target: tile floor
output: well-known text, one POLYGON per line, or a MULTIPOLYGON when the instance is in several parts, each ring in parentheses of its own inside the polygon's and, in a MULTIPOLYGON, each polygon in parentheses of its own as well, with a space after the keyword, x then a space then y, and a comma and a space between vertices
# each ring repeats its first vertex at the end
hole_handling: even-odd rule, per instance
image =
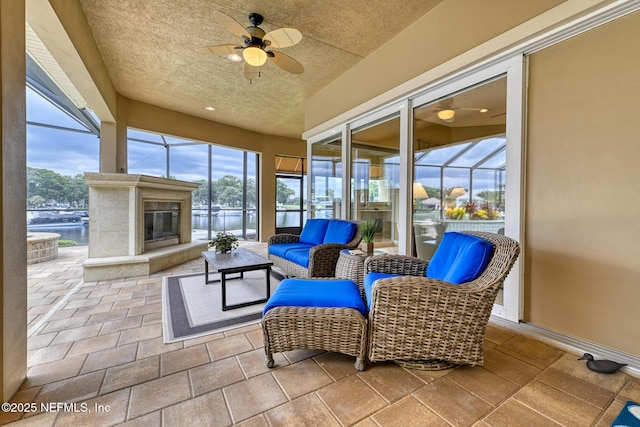
MULTIPOLYGON (((177 343, 163 345, 161 321, 161 276, 203 271, 203 261, 196 260, 151 276, 83 284, 81 264, 87 255, 86 247, 60 249, 59 259, 29 266, 29 302, 28 377, 11 402, 51 406, 49 412, 21 413, 0 412, 0 424, 47 426, 87 425, 176 426, 199 425, 222 426, 235 424, 247 426, 473 426, 608 426, 627 400, 640 401, 640 380, 621 372, 610 376, 591 372, 573 355, 492 323, 487 330, 485 367, 466 367, 436 372, 406 370, 391 363, 378 363, 361 372, 354 370, 352 357, 327 352, 299 351, 276 355, 276 367, 270 371, 263 364, 262 336, 258 324, 177 343)), ((248 248, 264 252, 264 245, 252 244, 248 248)))

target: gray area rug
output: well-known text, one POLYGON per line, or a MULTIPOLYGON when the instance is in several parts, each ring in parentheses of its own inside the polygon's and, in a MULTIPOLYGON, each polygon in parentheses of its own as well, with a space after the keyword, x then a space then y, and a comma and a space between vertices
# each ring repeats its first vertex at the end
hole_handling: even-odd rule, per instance
MULTIPOLYGON (((222 295, 220 282, 205 284, 204 273, 186 275, 164 277, 162 285, 162 310, 164 343, 169 343, 202 336, 244 325, 258 322, 261 318, 261 312, 265 304, 262 303, 222 312, 222 295)), ((262 299, 266 298, 266 279, 264 270, 244 272, 244 279, 227 279, 227 305, 262 299)), ((280 282, 277 274, 272 274, 271 281, 271 294, 280 282)), ((216 273, 210 273, 210 279, 219 279, 220 275, 216 273)))

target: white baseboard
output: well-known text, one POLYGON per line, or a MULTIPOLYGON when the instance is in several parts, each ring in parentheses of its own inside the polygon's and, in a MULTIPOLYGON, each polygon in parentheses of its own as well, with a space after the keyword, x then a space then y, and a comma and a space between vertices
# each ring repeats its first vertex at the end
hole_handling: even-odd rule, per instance
POLYGON ((527 323, 516 323, 492 316, 489 321, 497 326, 506 328, 531 337, 580 356, 584 353, 590 353, 597 359, 607 359, 628 365, 620 370, 635 377, 640 377, 640 358, 624 353, 596 344, 527 323))

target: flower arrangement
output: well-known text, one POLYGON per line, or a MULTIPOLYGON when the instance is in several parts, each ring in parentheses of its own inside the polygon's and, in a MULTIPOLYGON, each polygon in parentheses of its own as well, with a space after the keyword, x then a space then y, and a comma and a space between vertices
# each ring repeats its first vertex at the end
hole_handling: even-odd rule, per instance
POLYGON ((362 234, 362 238, 363 242, 368 243, 373 242, 374 236, 378 228, 378 223, 374 220, 367 220, 360 223, 359 227, 362 234))
POLYGON ((500 217, 500 213, 491 206, 489 202, 484 202, 481 206, 479 210, 475 212, 477 216, 479 216, 480 217, 476 219, 485 219, 494 220, 499 218, 500 217))
POLYGON ((213 247, 216 251, 223 253, 227 253, 239 247, 238 239, 233 234, 224 232, 218 232, 215 238, 210 241, 208 245, 209 249, 213 247))
POLYGON ((466 212, 464 207, 460 206, 461 207, 449 208, 445 209, 445 214, 446 218, 450 219, 459 220, 463 219, 466 212))
POLYGON ((483 203, 478 210, 477 204, 474 202, 469 202, 463 207, 461 206, 453 208, 449 208, 445 210, 445 216, 449 219, 459 220, 464 219, 466 213, 468 214, 468 218, 472 220, 494 220, 499 218, 500 214, 497 210, 493 209, 488 202, 483 203))

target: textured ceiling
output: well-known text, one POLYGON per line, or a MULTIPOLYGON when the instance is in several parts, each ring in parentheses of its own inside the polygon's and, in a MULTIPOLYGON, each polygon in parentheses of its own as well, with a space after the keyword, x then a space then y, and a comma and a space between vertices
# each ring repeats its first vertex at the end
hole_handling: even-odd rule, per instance
POLYGON ((226 0, 80 0, 88 21, 117 91, 126 97, 196 116, 268 134, 300 138, 304 128, 304 100, 328 84, 443 0, 333 0, 315 1, 293 0, 269 1, 248 0, 241 2, 226 0), (243 65, 231 62, 223 55, 203 55, 196 53, 196 49, 204 46, 239 43, 239 38, 218 24, 213 15, 213 11, 221 11, 248 27, 248 13, 257 12, 264 16, 264 22, 259 26, 267 32, 281 27, 294 27, 301 31, 303 38, 299 44, 279 50, 300 62, 305 70, 303 74, 289 74, 269 62, 263 67, 262 75, 251 83, 243 75, 243 65), (214 112, 205 111, 204 106, 216 107, 214 112))

